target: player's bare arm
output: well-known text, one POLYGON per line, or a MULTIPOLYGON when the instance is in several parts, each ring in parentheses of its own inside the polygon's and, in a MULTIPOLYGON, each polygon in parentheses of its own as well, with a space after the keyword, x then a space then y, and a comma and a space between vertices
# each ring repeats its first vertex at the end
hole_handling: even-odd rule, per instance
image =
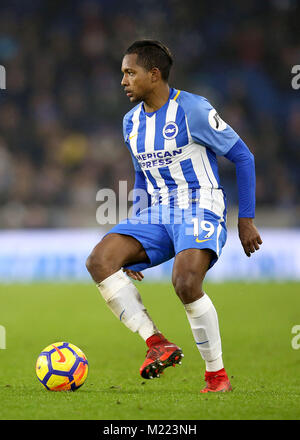
POLYGON ((245 253, 249 258, 253 252, 259 250, 261 243, 262 245, 262 240, 258 231, 256 227, 253 222, 253 218, 239 218, 238 223, 238 227, 239 237, 245 253))

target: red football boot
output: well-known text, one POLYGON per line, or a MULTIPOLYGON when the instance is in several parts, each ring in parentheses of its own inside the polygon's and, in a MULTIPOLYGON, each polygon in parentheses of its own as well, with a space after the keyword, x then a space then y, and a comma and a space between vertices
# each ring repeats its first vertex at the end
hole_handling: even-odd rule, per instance
POLYGON ((146 358, 140 369, 140 374, 143 378, 148 379, 158 378, 165 368, 173 365, 174 366, 177 364, 181 364, 181 360, 184 356, 181 349, 176 345, 167 340, 162 334, 155 334, 147 339, 146 343, 149 348, 146 354, 146 358))
POLYGON ((205 388, 200 391, 201 393, 214 392, 223 392, 232 391, 232 387, 226 372, 224 368, 220 370, 215 372, 205 372, 205 380, 207 384, 205 388))

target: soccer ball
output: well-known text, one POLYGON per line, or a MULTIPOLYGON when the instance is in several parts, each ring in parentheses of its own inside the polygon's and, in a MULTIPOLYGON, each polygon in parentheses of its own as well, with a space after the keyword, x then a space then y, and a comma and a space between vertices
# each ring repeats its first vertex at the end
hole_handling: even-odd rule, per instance
POLYGON ((86 379, 88 372, 88 362, 86 357, 82 351, 79 348, 72 344, 67 342, 58 342, 48 346, 42 350, 36 362, 36 373, 39 380, 46 389, 52 391, 65 391, 69 390, 74 391, 83 385, 86 379))

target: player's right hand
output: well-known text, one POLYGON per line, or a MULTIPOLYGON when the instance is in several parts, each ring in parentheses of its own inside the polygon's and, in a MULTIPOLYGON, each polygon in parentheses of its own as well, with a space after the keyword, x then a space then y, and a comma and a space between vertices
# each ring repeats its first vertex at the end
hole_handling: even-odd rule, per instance
POLYGON ((137 281, 142 281, 144 277, 144 274, 143 276, 142 272, 130 270, 128 269, 123 269, 123 270, 128 276, 137 281))

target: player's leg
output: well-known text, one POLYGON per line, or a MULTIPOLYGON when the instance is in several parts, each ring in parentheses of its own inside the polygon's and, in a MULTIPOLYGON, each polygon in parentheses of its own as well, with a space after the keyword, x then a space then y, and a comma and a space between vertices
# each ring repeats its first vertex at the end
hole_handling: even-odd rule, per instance
POLYGON ((179 362, 183 355, 181 349, 166 339, 156 326, 152 320, 143 304, 141 297, 136 287, 121 268, 125 267, 137 271, 156 264, 165 259, 169 259, 174 255, 167 234, 162 237, 159 225, 150 226, 150 231, 148 225, 135 225, 134 232, 130 225, 120 224, 113 229, 123 233, 110 233, 95 247, 87 261, 87 267, 99 290, 112 312, 131 330, 138 333, 146 342, 148 349, 146 357, 139 371, 142 377, 149 379, 159 376, 165 368, 179 362), (134 234, 138 239, 126 234, 134 234))
POLYGON ((231 390, 231 386, 223 364, 221 342, 217 312, 211 300, 203 290, 202 284, 207 271, 214 256, 212 250, 208 249, 187 249, 177 254, 175 260, 173 270, 172 279, 175 290, 184 305, 196 344, 200 353, 206 364, 206 368, 205 379, 207 383, 206 388, 201 392, 214 391, 227 391, 231 390))
POLYGON ((187 249, 176 255, 173 268, 172 281, 176 292, 184 305, 192 330, 199 351, 206 363, 206 371, 216 371, 223 368, 221 344, 217 314, 215 309, 208 295, 204 293, 202 284, 210 263, 212 256, 212 251, 208 249, 187 249))
POLYGON ((145 341, 154 334, 158 334, 159 332, 144 306, 140 295, 136 287, 122 269, 125 264, 147 261, 147 255, 141 244, 134 238, 130 236, 112 233, 104 237, 101 242, 97 244, 88 258, 86 265, 100 292, 110 309, 119 320, 127 327, 134 332, 137 332, 145 341))
POLYGON ((168 232, 174 239, 174 246, 176 255, 173 268, 172 280, 176 292, 183 304, 199 351, 206 364, 206 371, 205 378, 209 386, 205 391, 219 391, 231 388, 228 378, 223 366, 221 342, 217 312, 211 300, 203 290, 203 281, 208 270, 217 260, 226 241, 226 226, 223 218, 208 210, 199 208, 193 203, 188 209, 181 211, 176 209, 176 222, 168 228, 168 232))

